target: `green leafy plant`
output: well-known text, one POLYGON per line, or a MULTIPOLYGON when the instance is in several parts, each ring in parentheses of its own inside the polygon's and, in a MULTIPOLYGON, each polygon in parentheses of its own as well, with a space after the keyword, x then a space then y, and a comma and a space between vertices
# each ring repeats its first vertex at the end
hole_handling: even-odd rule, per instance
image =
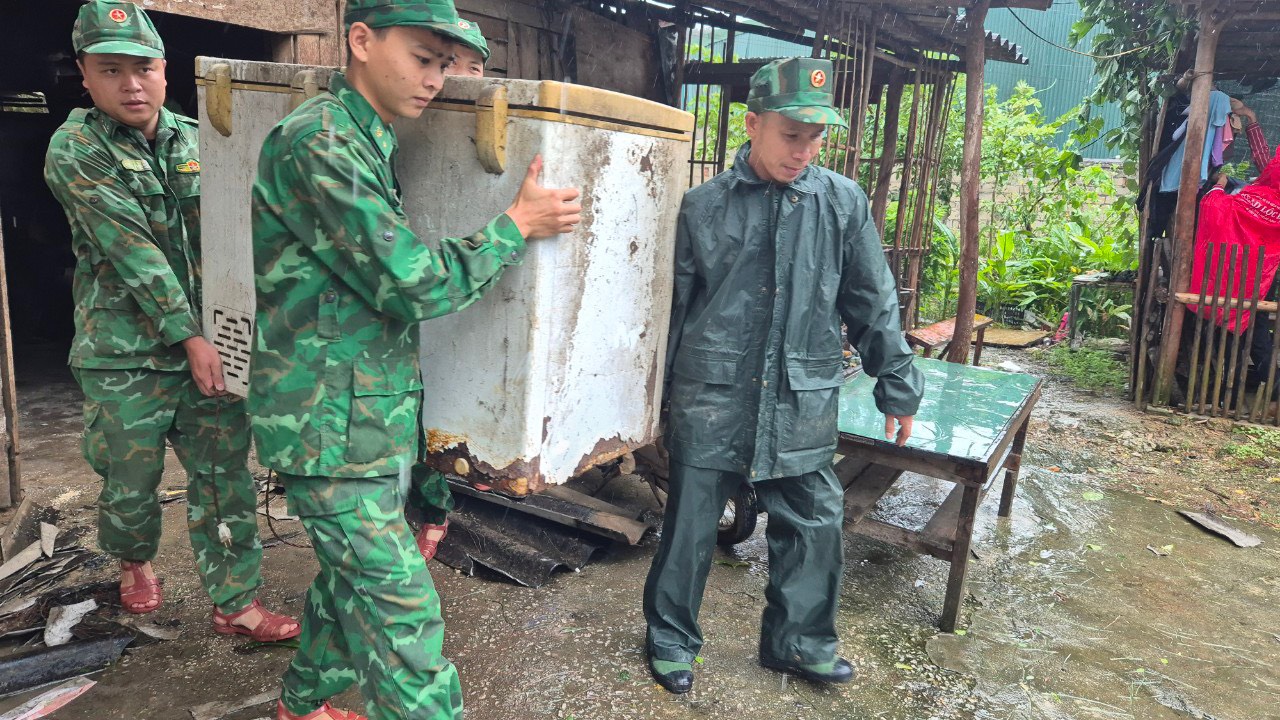
POLYGON ((1048 352, 1047 359, 1052 371, 1069 379, 1078 386, 1091 391, 1120 393, 1124 391, 1127 380, 1127 368, 1110 352, 1088 349, 1072 350, 1064 345, 1058 345, 1048 352))

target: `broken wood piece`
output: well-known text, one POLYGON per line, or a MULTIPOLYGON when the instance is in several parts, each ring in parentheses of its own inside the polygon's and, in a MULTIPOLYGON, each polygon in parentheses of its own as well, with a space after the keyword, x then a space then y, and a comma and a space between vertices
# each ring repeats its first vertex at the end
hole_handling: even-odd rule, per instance
POLYGON ((42 553, 47 557, 52 557, 55 550, 55 542, 60 529, 53 525, 42 522, 40 524, 40 543, 42 553))
POLYGON ((98 606, 95 600, 89 599, 72 605, 58 606, 50 609, 44 632, 44 641, 46 646, 55 647, 68 643, 72 638, 72 628, 77 624, 88 614, 96 610, 98 606))
POLYGON ((1179 513, 1201 527, 1223 537, 1242 548, 1254 547, 1262 543, 1262 539, 1253 535, 1246 533, 1235 528, 1213 514, 1185 511, 1180 510, 1179 513))
POLYGON ((131 636, 121 635, 101 638, 88 641, 70 643, 53 648, 39 648, 5 657, 0 662, 0 697, 99 670, 113 663, 133 640, 131 636))
POLYGON ((0 532, 0 559, 6 562, 14 557, 14 553, 22 535, 22 527, 26 522, 33 508, 33 504, 30 496, 26 496, 11 517, 8 524, 0 532))
POLYGON ((189 712, 194 720, 218 720, 225 716, 240 710, 267 703, 278 699, 280 690, 276 688, 251 697, 236 701, 218 701, 207 703, 189 708, 189 712))
POLYGON ((163 626, 134 617, 124 617, 115 622, 130 629, 152 638, 165 641, 177 640, 181 635, 181 631, 175 628, 163 626))
POLYGON ((94 686, 97 682, 81 676, 39 695, 0 716, 0 720, 36 720, 50 715, 54 712, 64 707, 94 686))
POLYGON ((41 553, 41 543, 38 541, 32 543, 18 553, 10 560, 0 566, 0 581, 25 568, 40 557, 41 553))

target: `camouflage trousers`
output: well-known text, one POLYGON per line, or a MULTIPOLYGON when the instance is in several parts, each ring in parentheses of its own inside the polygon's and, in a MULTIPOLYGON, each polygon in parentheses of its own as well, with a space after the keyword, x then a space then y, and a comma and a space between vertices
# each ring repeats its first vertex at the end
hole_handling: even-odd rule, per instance
POLYGON ((358 479, 302 477, 281 473, 292 513, 299 515, 319 560, 319 572, 309 589, 297 653, 283 678, 282 702, 291 713, 305 715, 356 683, 366 699, 366 712, 371 720, 451 720, 462 717, 462 695, 457 669, 442 655, 444 631, 440 599, 404 516, 404 499, 396 476, 358 479))
POLYGON ((446 521, 448 513, 454 508, 455 504, 448 482, 443 474, 422 464, 413 466, 410 493, 410 500, 414 507, 421 512, 425 523, 441 526, 446 521))
POLYGON ((246 608, 258 594, 262 550, 258 535, 254 481, 247 468, 249 429, 243 401, 204 397, 189 374, 145 369, 103 370, 71 368, 85 396, 83 456, 104 481, 98 501, 98 541, 102 551, 123 560, 150 561, 157 553, 161 531, 161 507, 157 498, 168 440, 188 475, 188 531, 202 583, 213 603, 225 613, 246 608), (232 535, 229 547, 218 540, 217 528, 220 518, 232 535))

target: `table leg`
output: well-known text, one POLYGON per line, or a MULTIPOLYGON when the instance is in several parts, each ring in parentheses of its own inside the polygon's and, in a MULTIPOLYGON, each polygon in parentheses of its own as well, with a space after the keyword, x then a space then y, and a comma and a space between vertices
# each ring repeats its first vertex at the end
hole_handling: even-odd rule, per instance
POLYGON ((998 513, 999 517, 1010 517, 1012 504, 1020 472, 1020 468, 1029 420, 1029 415, 1015 435, 1009 456, 1005 464, 1005 475, 998 513))
POLYGON ((939 627, 945 632, 952 632, 956 629, 963 600, 971 542, 980 492, 978 487, 965 485, 953 546, 946 596, 939 627))
POLYGON ((973 364, 975 366, 979 366, 984 343, 984 338, 986 327, 981 327, 976 334, 976 340, 974 349, 973 364))

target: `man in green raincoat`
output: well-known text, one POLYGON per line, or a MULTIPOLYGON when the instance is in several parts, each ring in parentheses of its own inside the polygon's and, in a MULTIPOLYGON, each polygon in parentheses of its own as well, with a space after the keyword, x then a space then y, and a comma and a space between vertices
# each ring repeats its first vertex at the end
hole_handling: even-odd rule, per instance
POLYGON ((263 145, 251 201, 257 308, 249 402, 259 459, 283 478, 289 504, 312 541, 320 569, 308 593, 298 651, 284 676, 278 720, 351 720, 356 715, 330 707, 328 700, 356 684, 372 720, 451 720, 463 714, 458 672, 442 654, 443 634, 440 599, 404 517, 404 492, 416 454, 421 400, 419 323, 470 306, 525 254, 526 240, 556 236, 580 222, 576 190, 545 189, 536 182, 542 159, 535 158, 511 207, 468 237, 424 242, 408 226, 395 169, 398 146, 392 120, 419 117, 440 89, 468 21, 460 19, 451 0, 349 0, 345 13, 350 60, 347 72, 334 74, 328 91, 306 102, 272 129, 263 145))
POLYGON ((714 548, 718 521, 728 499, 743 482, 750 482, 768 519, 769 576, 760 642, 760 664, 819 682, 848 682, 853 676, 851 665, 837 654, 835 615, 843 564, 843 492, 832 468, 837 439, 838 395, 843 380, 842 321, 866 371, 877 378, 874 401, 886 417, 886 436, 905 444, 923 390, 922 378, 901 333, 896 288, 862 190, 850 179, 810 163, 820 149, 827 126, 846 124, 832 105, 832 64, 827 60, 797 58, 774 61, 752 76, 745 126, 751 141, 740 149, 732 168, 686 194, 678 220, 674 299, 667 361, 667 447, 670 453, 670 487, 662 535, 644 592, 649 664, 655 679, 673 693, 689 692, 693 683, 692 664, 703 643, 697 619, 714 548))

